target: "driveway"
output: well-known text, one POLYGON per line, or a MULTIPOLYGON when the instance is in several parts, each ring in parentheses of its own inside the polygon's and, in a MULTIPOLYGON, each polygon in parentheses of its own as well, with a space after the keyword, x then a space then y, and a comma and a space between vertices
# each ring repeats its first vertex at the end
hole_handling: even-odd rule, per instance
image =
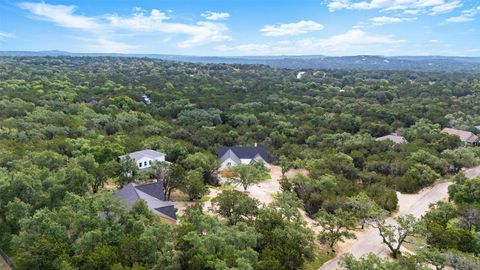
MULTIPOLYGON (((389 251, 382 241, 377 229, 369 226, 366 230, 356 232, 357 239, 347 241, 338 245, 337 252, 337 256, 323 265, 319 270, 331 270, 342 269, 338 264, 340 256, 345 253, 350 253, 358 258, 369 253, 373 253, 382 257, 388 256, 389 251)), ((431 204, 448 198, 448 186, 452 183, 448 182, 436 182, 433 186, 426 188, 415 194, 405 194, 397 193, 399 204, 399 210, 393 215, 395 216, 411 214, 418 218, 419 218, 429 210, 429 205, 431 204)), ((474 178, 480 175, 480 166, 464 170, 464 174, 469 178, 474 178)), ((393 218, 389 218, 387 222, 392 223, 394 222, 393 218)))
MULTIPOLYGON (((267 205, 272 202, 275 194, 281 191, 281 187, 278 181, 282 178, 281 169, 279 166, 271 165, 270 170, 271 179, 265 180, 253 185, 248 188, 247 192, 249 196, 258 200, 262 203, 267 205)), ((182 215, 187 207, 192 205, 196 202, 191 202, 187 201, 184 195, 182 196, 181 192, 173 192, 172 197, 175 207, 177 210, 177 215, 182 215)), ((217 196, 220 191, 221 193, 221 188, 217 187, 211 187, 208 192, 208 200, 204 204, 204 212, 210 213, 211 204, 211 200, 217 196)), ((284 175, 287 177, 292 177, 298 173, 306 175, 308 174, 307 170, 303 169, 291 169, 284 175)), ((235 189, 244 192, 243 188, 239 185, 236 185, 235 189)), ((221 182, 226 181, 226 179, 222 179, 221 182)))
MULTIPOLYGON (((271 179, 263 181, 249 187, 247 191, 250 196, 258 200, 262 203, 267 204, 271 203, 273 200, 273 196, 277 193, 281 191, 281 187, 279 181, 282 178, 281 169, 279 166, 271 165, 270 170, 271 179)), ((284 175, 287 177, 292 177, 298 173, 306 175, 309 173, 304 169, 291 169, 284 175)), ((237 186, 236 190, 243 191, 243 188, 237 186)))

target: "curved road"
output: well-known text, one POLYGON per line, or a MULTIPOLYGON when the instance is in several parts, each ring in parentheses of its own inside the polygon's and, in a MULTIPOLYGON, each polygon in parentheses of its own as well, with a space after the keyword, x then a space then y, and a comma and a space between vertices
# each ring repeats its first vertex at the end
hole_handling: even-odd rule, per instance
MULTIPOLYGON (((331 270, 342 269, 338 264, 340 256, 345 253, 350 253, 358 258, 371 252, 383 257, 388 255, 388 250, 384 244, 383 244, 376 228, 370 227, 362 231, 356 232, 357 239, 348 241, 344 243, 339 244, 338 253, 336 257, 323 265, 319 270, 331 270)), ((438 182, 432 186, 424 189, 416 194, 403 194, 397 193, 399 201, 399 211, 393 216, 411 214, 418 218, 419 218, 429 210, 429 205, 438 201, 448 199, 448 186, 452 183, 448 182, 438 182)), ((473 178, 480 175, 480 166, 463 171, 468 178, 473 178)), ((389 222, 393 222, 393 218, 389 218, 389 222)))

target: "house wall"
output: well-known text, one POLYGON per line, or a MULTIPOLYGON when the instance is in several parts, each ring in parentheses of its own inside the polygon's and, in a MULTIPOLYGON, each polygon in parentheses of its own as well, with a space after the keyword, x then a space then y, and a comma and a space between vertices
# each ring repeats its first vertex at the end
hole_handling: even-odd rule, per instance
POLYGON ((165 156, 162 156, 156 159, 148 158, 149 157, 144 157, 140 159, 135 161, 138 168, 141 169, 146 169, 151 167, 155 161, 165 162, 165 156), (140 166, 140 163, 142 163, 142 166, 140 166))
POLYGON ((226 160, 220 164, 220 170, 224 170, 229 168, 230 167, 237 165, 239 165, 236 162, 229 158, 229 159, 226 160), (230 163, 230 166, 227 165, 230 163))
POLYGON ((241 160, 241 164, 247 164, 247 165, 251 163, 252 159, 239 159, 241 160))
MULTIPOLYGON (((228 163, 232 164, 229 166, 231 167, 239 164, 237 163, 230 158, 221 163, 220 168, 219 168, 221 171, 229 168, 228 163)), ((267 168, 269 168, 269 164, 260 156, 257 156, 254 158, 255 162, 259 162, 260 161, 264 163, 267 168)), ((241 159, 241 164, 247 164, 245 165, 251 164, 252 160, 253 159, 241 159)))
POLYGON ((269 163, 268 163, 260 156, 258 155, 254 158, 255 162, 263 162, 263 163, 267 169, 268 168, 270 167, 269 163))

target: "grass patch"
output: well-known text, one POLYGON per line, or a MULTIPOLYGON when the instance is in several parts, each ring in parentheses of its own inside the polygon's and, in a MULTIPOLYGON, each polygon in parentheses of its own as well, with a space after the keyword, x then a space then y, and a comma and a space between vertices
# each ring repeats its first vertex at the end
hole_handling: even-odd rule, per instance
POLYGON ((317 270, 324 264, 335 257, 335 253, 329 252, 325 250, 319 250, 315 256, 314 260, 310 262, 305 263, 300 269, 303 270, 317 270))
POLYGON ((210 196, 209 195, 205 195, 203 196, 202 196, 198 202, 202 202, 202 203, 206 202, 210 200, 210 196))
POLYGON ((227 182, 223 184, 220 188, 220 190, 231 190, 235 189, 235 185, 231 184, 233 183, 227 182))
POLYGON ((272 179, 271 175, 267 173, 268 174, 262 175, 260 179, 263 180, 267 180, 272 179))
POLYGON ((420 248, 425 247, 427 244, 424 238, 417 236, 414 237, 410 236, 409 235, 403 245, 403 247, 407 249, 408 251, 415 252, 420 248))

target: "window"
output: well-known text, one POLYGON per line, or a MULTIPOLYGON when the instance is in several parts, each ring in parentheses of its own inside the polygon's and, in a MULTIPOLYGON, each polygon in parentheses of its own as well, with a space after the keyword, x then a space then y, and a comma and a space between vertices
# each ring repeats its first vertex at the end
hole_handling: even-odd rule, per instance
POLYGON ((144 166, 147 166, 147 161, 145 161, 144 164, 144 166))
POLYGON ((231 162, 228 162, 227 165, 227 167, 231 167, 231 162))
POLYGON ((142 162, 139 162, 139 167, 142 167, 142 162))
POLYGON ((149 165, 152 165, 152 160, 149 160, 149 165))

